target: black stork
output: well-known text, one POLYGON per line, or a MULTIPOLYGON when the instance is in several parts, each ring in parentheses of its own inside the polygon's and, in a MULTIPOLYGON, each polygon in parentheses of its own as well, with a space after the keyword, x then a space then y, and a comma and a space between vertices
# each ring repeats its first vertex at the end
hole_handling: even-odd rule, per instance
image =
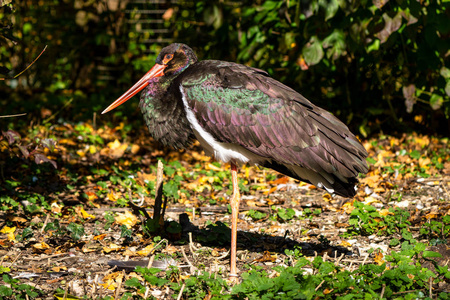
POLYGON ((327 111, 313 104, 299 93, 270 77, 266 71, 235 63, 215 60, 199 61, 193 50, 185 44, 175 43, 162 49, 156 60, 156 64, 131 88, 102 112, 103 114, 122 104, 143 89, 140 100, 140 107, 149 130, 155 139, 174 148, 185 148, 196 138, 206 153, 225 163, 230 163, 232 176, 233 194, 230 201, 232 210, 230 276, 237 277, 236 253, 237 222, 240 198, 237 175, 237 165, 247 163, 269 168, 296 179, 310 183, 331 193, 346 197, 353 197, 355 193, 358 173, 367 173, 368 167, 366 162, 367 152, 355 136, 349 131, 348 127, 327 111))

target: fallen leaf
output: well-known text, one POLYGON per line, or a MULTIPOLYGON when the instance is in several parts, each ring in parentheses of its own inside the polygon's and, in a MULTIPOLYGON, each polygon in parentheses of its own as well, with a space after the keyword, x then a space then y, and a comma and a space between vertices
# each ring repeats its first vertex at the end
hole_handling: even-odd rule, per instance
POLYGON ((154 244, 152 243, 153 244, 149 245, 142 249, 136 252, 139 255, 145 257, 150 255, 150 254, 154 249, 154 244))
POLYGON ((37 250, 41 250, 39 251, 45 250, 50 248, 50 246, 44 242, 40 242, 42 243, 37 243, 32 245, 33 248, 37 250))
MULTIPOLYGON (((76 206, 78 207, 75 207, 75 211, 79 217, 83 218, 84 219, 95 219, 95 216, 92 215, 87 213, 84 209, 84 208, 80 206, 76 206)), ((87 192, 90 193, 92 192, 87 192)))
POLYGON ((265 251, 262 256, 254 260, 256 262, 274 262, 276 259, 276 255, 274 255, 272 256, 269 251, 265 251))
POLYGON ((120 225, 124 225, 129 229, 133 227, 137 222, 138 220, 136 216, 129 211, 125 211, 125 213, 117 213, 117 215, 115 218, 115 222, 120 225))
POLYGON ((99 241, 104 239, 107 235, 108 234, 99 234, 101 235, 94 236, 93 239, 95 240, 99 240, 99 241))
POLYGON ((379 211, 379 213, 381 216, 394 215, 395 215, 395 214, 391 212, 387 209, 383 209, 379 211))
POLYGON ((379 265, 381 265, 385 263, 385 260, 383 259, 384 255, 379 251, 376 253, 375 253, 374 257, 374 261, 379 265))
POLYGON ((347 247, 351 247, 351 244, 350 243, 346 241, 342 241, 340 244, 340 246, 347 247))
POLYGON ((24 224, 27 222, 27 219, 17 216, 11 215, 10 214, 7 218, 9 222, 10 221, 15 223, 19 223, 24 224))
POLYGON ((103 247, 103 251, 106 253, 109 253, 114 251, 118 251, 122 249, 122 247, 113 243, 111 243, 107 246, 103 247))
POLYGON ((12 242, 15 241, 15 237, 14 233, 16 229, 16 227, 12 227, 4 226, 0 232, 1 233, 7 234, 8 241, 12 242))

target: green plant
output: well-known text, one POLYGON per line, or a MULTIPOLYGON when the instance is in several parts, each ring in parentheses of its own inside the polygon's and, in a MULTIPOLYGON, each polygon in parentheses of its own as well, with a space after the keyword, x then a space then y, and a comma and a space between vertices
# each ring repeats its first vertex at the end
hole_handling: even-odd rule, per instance
POLYGON ((67 231, 71 233, 71 238, 75 241, 76 241, 80 240, 85 233, 83 225, 71 222, 66 228, 67 231))
MULTIPOLYGON (((228 290, 228 285, 225 280, 215 274, 211 274, 206 272, 201 272, 203 273, 197 276, 192 276, 185 280, 185 284, 184 295, 189 299, 201 300, 207 297, 211 297, 211 299, 232 299, 231 295, 225 293, 223 292, 228 290)), ((171 286, 175 293, 179 292, 182 286, 178 283, 173 283, 171 286)))
POLYGON ((268 214, 255 210, 252 209, 247 212, 247 216, 248 216, 254 220, 260 220, 266 217, 267 215, 268 214))
POLYGON ((0 299, 18 299, 16 300, 34 299, 40 296, 45 294, 40 290, 27 284, 21 284, 19 279, 14 279, 8 274, 3 274, 2 277, 3 282, 8 285, 0 285, 0 299))
POLYGON ((410 215, 408 211, 398 208, 389 208, 387 215, 381 215, 377 209, 370 205, 366 205, 355 200, 354 205, 355 209, 350 213, 349 224, 352 226, 347 230, 347 234, 353 234, 370 235, 375 233, 381 235, 389 235, 395 233, 402 232, 405 239, 408 233, 407 227, 411 224, 408 220, 410 215))
POLYGON ((450 216, 446 215, 440 220, 430 220, 422 225, 420 229, 420 234, 427 237, 430 241, 431 244, 435 245, 439 243, 445 243, 446 239, 449 235, 450 231, 450 216))
POLYGON ((294 218, 295 216, 295 212, 293 209, 289 208, 286 209, 282 208, 278 208, 277 211, 277 215, 278 219, 285 222, 286 221, 288 221, 294 218))

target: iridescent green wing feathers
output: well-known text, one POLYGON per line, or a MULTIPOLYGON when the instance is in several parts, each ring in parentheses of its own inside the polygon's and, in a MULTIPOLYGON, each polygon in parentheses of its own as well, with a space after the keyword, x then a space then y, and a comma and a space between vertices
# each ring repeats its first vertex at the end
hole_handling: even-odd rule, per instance
POLYGON ((326 111, 316 106, 294 90, 271 78, 263 71, 237 64, 219 61, 201 61, 188 68, 179 78, 182 85, 189 108, 193 111, 201 127, 208 132, 219 142, 237 144, 258 155, 277 162, 277 164, 299 166, 318 173, 327 173, 339 178, 355 178, 359 172, 364 173, 368 170, 365 160, 367 152, 343 123, 326 111))

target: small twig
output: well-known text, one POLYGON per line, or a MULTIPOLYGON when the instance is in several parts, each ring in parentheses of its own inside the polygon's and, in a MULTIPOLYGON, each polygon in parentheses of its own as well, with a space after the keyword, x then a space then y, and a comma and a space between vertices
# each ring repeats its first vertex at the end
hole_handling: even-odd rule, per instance
POLYGON ((166 243, 166 248, 168 245, 169 244, 167 239, 163 239, 157 243, 153 248, 150 253, 153 254, 158 248, 158 246, 164 242, 166 243))
POLYGON ((24 116, 28 114, 26 113, 20 113, 22 114, 7 115, 0 116, 0 118, 8 118, 13 117, 24 116))
POLYGON ((14 264, 22 254, 22 252, 19 252, 19 253, 16 257, 11 263, 10 265, 13 266, 11 265, 15 265, 14 264))
POLYGON ((46 123, 52 119, 67 107, 74 99, 75 98, 70 98, 61 108, 61 109, 56 112, 46 119, 42 121, 44 122, 41 123, 46 123))
POLYGON ((119 277, 118 282, 119 280, 118 285, 116 289, 115 298, 113 299, 117 300, 119 297, 120 292, 122 285, 123 279, 125 279, 126 273, 125 275, 125 270, 122 270, 122 277, 119 277))
POLYGON ((46 50, 47 46, 48 45, 46 45, 39 55, 34 59, 30 65, 29 65, 22 71, 18 74, 13 77, 9 78, 0 78, 0 80, 10 79, 14 79, 18 77, 31 67, 39 58, 43 53, 46 50))
POLYGON ((189 244, 190 250, 194 255, 194 252, 198 251, 198 247, 197 249, 193 244, 192 236, 192 232, 190 232, 188 233, 189 239, 189 244))
POLYGON ((220 260, 225 258, 229 255, 230 251, 229 249, 225 254, 216 258, 216 260, 220 260))
POLYGON ((382 290, 380 296, 380 300, 384 299, 383 298, 386 286, 385 284, 382 284, 382 290))
POLYGON ((93 129, 96 130, 96 112, 94 112, 93 115, 93 129))
POLYGON ((96 292, 97 283, 99 275, 97 273, 94 278, 94 281, 93 286, 91 292, 90 298, 93 299, 94 297, 94 295, 96 292))
POLYGON ((155 255, 152 255, 149 260, 147 267, 147 268, 151 268, 152 267, 155 255))
POLYGON ((68 290, 69 288, 70 283, 71 282, 67 283, 63 297, 63 300, 67 299, 68 290))
POLYGON ((48 213, 45 221, 40 231, 41 235, 42 234, 45 228, 48 223, 50 217, 50 213, 49 215, 48 213))
POLYGON ((432 277, 430 277, 429 280, 429 298, 432 299, 433 299, 432 286, 432 277))
POLYGON ((369 255, 368 253, 365 257, 363 263, 362 261, 362 265, 366 265, 365 264, 369 256, 369 255))
POLYGON ((117 266, 115 266, 105 272, 103 274, 104 277, 109 274, 112 273, 116 268, 117 270, 117 266))
POLYGON ((335 263, 336 267, 338 265, 343 258, 345 254, 343 252, 340 257, 339 257, 335 263))
POLYGON ((147 285, 146 288, 144 295, 144 299, 147 299, 148 297, 149 291, 150 293, 150 289, 147 285))
MULTIPOLYGON (((67 256, 67 253, 57 253, 59 254, 46 255, 41 257, 35 258, 24 257, 23 261, 40 261, 45 260, 49 258, 52 258, 62 256, 67 256)), ((65 257, 64 259, 66 259, 65 257)))
POLYGON ((410 293, 420 291, 422 291, 422 289, 420 289, 416 290, 403 291, 399 292, 394 292, 393 295, 396 295, 410 293))
POLYGON ((180 290, 179 294, 177 298, 177 300, 180 300, 182 296, 183 290, 184 292, 185 284, 184 282, 180 290))
POLYGON ((325 281, 326 280, 322 280, 322 281, 315 289, 315 291, 319 291, 317 290, 322 286, 325 281))
MULTIPOLYGON (((184 258, 190 267, 191 269, 194 268, 193 264, 191 263, 186 254, 183 247, 181 247, 181 250, 184 258)), ((192 274, 192 270, 191 271, 192 274)))

